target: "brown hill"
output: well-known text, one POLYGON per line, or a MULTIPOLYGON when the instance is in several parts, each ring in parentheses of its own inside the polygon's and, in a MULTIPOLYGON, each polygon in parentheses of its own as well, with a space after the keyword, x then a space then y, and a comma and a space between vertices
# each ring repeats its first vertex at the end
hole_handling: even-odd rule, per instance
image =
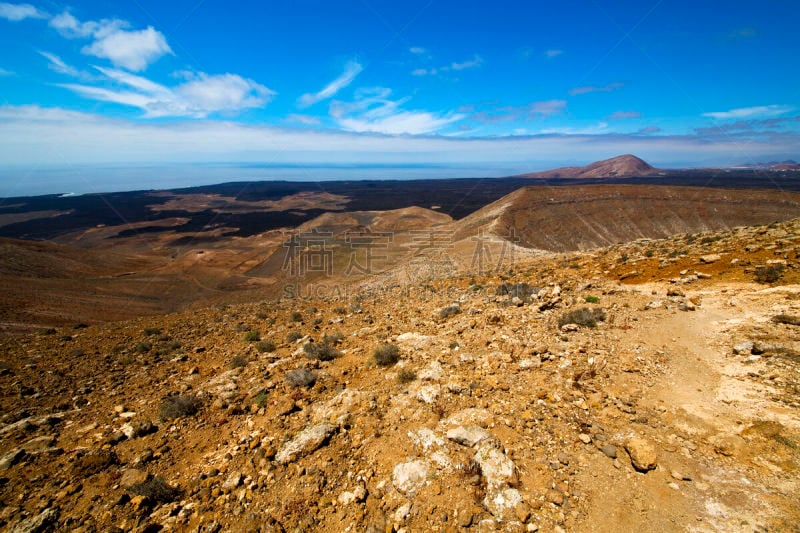
POLYGON ((558 252, 587 249, 644 238, 663 238, 674 234, 727 229, 738 226, 768 223, 800 216, 800 193, 673 186, 633 185, 584 185, 580 186, 549 187, 535 186, 520 189, 451 225, 457 241, 486 233, 506 238, 513 237, 520 246, 558 252))
POLYGON ((600 161, 581 167, 563 167, 547 171, 523 174, 518 177, 545 179, 569 179, 623 177, 646 176, 653 174, 658 170, 634 155, 627 154, 600 161))

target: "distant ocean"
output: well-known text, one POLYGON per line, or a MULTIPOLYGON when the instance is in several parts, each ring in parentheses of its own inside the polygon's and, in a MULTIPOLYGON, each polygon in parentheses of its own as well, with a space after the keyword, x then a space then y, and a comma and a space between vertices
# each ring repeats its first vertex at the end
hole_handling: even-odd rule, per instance
POLYGON ((50 194, 77 194, 155 189, 169 189, 238 181, 268 181, 272 180, 299 181, 390 180, 502 177, 537 170, 523 163, 513 165, 505 164, 477 166, 385 165, 366 165, 303 166, 248 164, 204 164, 160 166, 120 166, 20 169, 0 168, 0 197, 28 196, 50 194))

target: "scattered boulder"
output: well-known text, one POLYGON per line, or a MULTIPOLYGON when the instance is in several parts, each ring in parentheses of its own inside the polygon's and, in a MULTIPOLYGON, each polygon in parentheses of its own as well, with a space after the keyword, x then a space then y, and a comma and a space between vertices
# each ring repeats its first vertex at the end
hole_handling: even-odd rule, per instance
POLYGON ((414 494, 417 490, 423 486, 427 478, 428 472, 428 466, 423 460, 415 460, 396 465, 393 470, 392 481, 394 487, 403 494, 409 496, 414 494))
POLYGON ((629 439, 624 445, 630 456, 632 465, 637 471, 644 472, 655 469, 657 465, 657 455, 655 445, 647 440, 637 437, 629 439))
POLYGON ((13 466, 21 460, 26 454, 25 450, 20 448, 11 451, 1 457, 0 458, 0 471, 7 470, 13 466))
POLYGON ((335 433, 338 428, 334 425, 329 423, 322 423, 307 428, 300 433, 282 447, 275 456, 275 460, 281 464, 286 464, 315 451, 319 448, 335 433))
POLYGON ((490 488, 499 488, 516 483, 516 470, 513 461, 509 458, 500 450, 492 445, 485 445, 476 452, 474 459, 480 466, 482 474, 490 488))
POLYGON ((447 431, 446 435, 448 439, 465 446, 473 447, 483 441, 490 439, 491 437, 488 431, 478 426, 458 426, 447 431))
POLYGON ((41 533, 48 530, 57 523, 60 512, 58 508, 50 508, 46 509, 39 514, 35 516, 22 521, 17 524, 10 529, 8 533, 41 533))

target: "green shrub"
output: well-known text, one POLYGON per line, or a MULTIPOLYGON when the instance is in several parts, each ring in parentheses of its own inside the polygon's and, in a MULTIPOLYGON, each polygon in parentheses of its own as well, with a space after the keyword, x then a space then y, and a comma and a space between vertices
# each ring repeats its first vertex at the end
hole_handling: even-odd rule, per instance
POLYGON ((56 329, 54 328, 44 328, 39 331, 39 335, 44 335, 42 336, 48 335, 52 335, 56 333, 56 329))
POLYGON ((140 353, 145 353, 149 352, 152 348, 152 344, 148 342, 140 342, 142 343, 137 343, 135 347, 135 350, 140 353))
POLYGON ((588 308, 584 307, 576 310, 571 311, 563 315, 559 318, 558 325, 561 326, 568 324, 575 324, 579 326, 592 328, 596 327, 598 322, 605 320, 606 314, 604 310, 600 308, 588 308))
POLYGON ((397 379, 400 383, 405 384, 414 381, 417 377, 415 371, 407 369, 404 369, 397 373, 397 379))
POLYGON ((345 336, 340 332, 335 332, 337 333, 323 335, 323 342, 328 344, 335 345, 341 343, 345 336))
POLYGON ((180 494, 179 490, 169 485, 166 481, 159 477, 155 477, 151 479, 134 485, 128 488, 128 492, 137 495, 143 496, 153 503, 169 503, 177 499, 180 494))
POLYGON ((158 328, 148 327, 150 328, 145 328, 142 333, 146 336, 151 336, 160 335, 162 330, 158 328))
POLYGON ((256 344, 257 350, 262 353, 273 352, 275 351, 276 347, 275 343, 271 341, 262 341, 256 344))
POLYGON ((248 358, 244 355, 235 355, 231 360, 229 364, 230 368, 241 368, 246 366, 249 362, 248 358))
POLYGON ((384 345, 376 348, 373 352, 373 360, 377 365, 385 367, 391 366, 397 363, 400 358, 400 351, 398 346, 394 345, 384 345))
POLYGON ((264 391, 260 391, 255 397, 254 400, 257 407, 261 408, 266 406, 267 404, 268 396, 268 392, 264 391))
POLYGON ((303 320, 303 316, 301 312, 297 311, 296 311, 291 314, 291 320, 294 322, 302 322, 303 320))
POLYGON ((260 341, 261 339, 260 333, 258 331, 252 330, 254 331, 247 331, 243 337, 244 341, 249 342, 253 342, 260 341))
POLYGON ((334 347, 325 342, 317 343, 310 342, 304 345, 303 349, 307 357, 321 361, 330 361, 341 355, 334 347))
POLYGON ((286 342, 294 342, 302 338, 303 338, 303 334, 298 331, 292 331, 288 333, 286 338, 286 342))
POLYGON ((755 280, 759 283, 773 283, 779 280, 783 274, 784 270, 784 265, 780 264, 773 264, 775 265, 760 266, 755 269, 755 280))
POLYGON ((300 368, 302 369, 295 369, 286 373, 286 380, 289 385, 294 388, 311 387, 315 384, 318 378, 316 374, 310 370, 300 368))
POLYGON ((202 403, 199 398, 193 395, 173 395, 165 398, 160 404, 159 409, 161 419, 166 420, 174 419, 184 417, 192 416, 197 413, 202 403))
POLYGON ((599 298, 595 296, 586 296, 585 300, 587 304, 588 303, 597 303, 599 302, 599 298))

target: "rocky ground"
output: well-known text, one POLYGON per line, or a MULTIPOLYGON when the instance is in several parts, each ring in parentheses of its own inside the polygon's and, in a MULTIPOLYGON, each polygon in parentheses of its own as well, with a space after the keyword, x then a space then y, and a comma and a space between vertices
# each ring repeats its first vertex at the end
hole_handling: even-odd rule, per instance
POLYGON ((768 226, 631 243, 593 251, 526 259, 507 272, 433 280, 425 284, 374 291, 355 300, 305 299, 230 306, 89 327, 76 326, 0 340, 0 527, 10 531, 575 531, 800 531, 800 334, 800 219, 768 226))

